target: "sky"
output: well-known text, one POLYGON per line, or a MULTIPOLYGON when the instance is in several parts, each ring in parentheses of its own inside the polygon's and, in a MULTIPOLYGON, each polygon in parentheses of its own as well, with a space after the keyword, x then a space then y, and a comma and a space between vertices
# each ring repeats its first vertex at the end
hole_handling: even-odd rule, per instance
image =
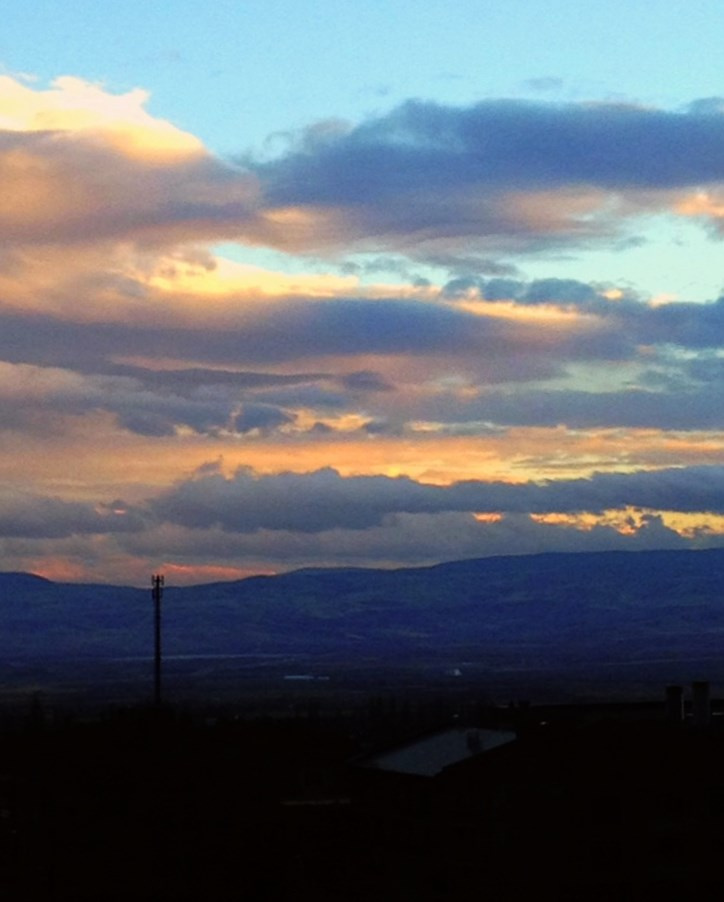
POLYGON ((0 58, 0 570, 26 570, 59 580, 147 585, 153 572, 164 572, 168 584, 187 584, 321 566, 411 566, 498 554, 724 546, 724 69, 720 49, 724 8, 717 2, 546 0, 426 0, 213 1, 10 0, 4 11, 0 58))

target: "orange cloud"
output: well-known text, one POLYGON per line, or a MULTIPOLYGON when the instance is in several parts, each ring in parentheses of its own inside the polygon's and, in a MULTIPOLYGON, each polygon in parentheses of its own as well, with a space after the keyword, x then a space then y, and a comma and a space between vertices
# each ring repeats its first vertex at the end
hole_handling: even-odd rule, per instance
POLYGON ((197 138, 146 112, 147 93, 139 89, 116 96, 98 86, 73 77, 57 78, 47 90, 36 89, 5 75, 0 78, 0 181, 4 186, 0 201, 0 224, 6 244, 60 244, 94 243, 105 238, 142 238, 169 243, 244 232, 259 196, 255 178, 214 159, 197 138))
POLYGON ((675 206, 676 212, 683 216, 696 217, 704 217, 718 219, 724 218, 724 196, 721 191, 713 190, 701 190, 682 198, 675 206))
POLYGON ((228 475, 244 465, 265 476, 285 471, 308 473, 333 464, 342 476, 383 474, 389 476, 405 475, 427 483, 443 485, 468 479, 501 480, 512 482, 588 476, 595 472, 622 472, 679 465, 719 464, 724 446, 724 434, 690 434, 673 448, 667 434, 642 431, 590 433, 570 432, 564 429, 514 429, 498 435, 470 437, 443 437, 425 433, 401 437, 334 432, 319 436, 248 437, 224 440, 197 435, 150 438, 118 429, 109 413, 73 418, 68 431, 49 435, 5 432, 0 457, 0 482, 66 498, 89 501, 119 497, 130 503, 139 502, 158 488, 167 486, 210 461, 221 458, 223 471, 228 475))
POLYGON ((664 526, 673 530, 683 537, 691 539, 703 534, 710 535, 724 535, 724 516, 706 512, 694 513, 628 507, 621 509, 613 509, 605 511, 599 515, 587 513, 575 514, 560 513, 538 514, 531 514, 531 519, 541 524, 564 526, 589 532, 598 527, 609 527, 624 535, 634 535, 646 522, 652 516, 659 516, 664 526))
POLYGON ((149 98, 149 93, 139 88, 120 95, 110 94, 100 86, 72 76, 64 76, 54 79, 49 89, 37 90, 9 76, 0 76, 0 129, 21 132, 79 132, 110 137, 122 151, 147 157, 194 154, 203 151, 203 145, 196 137, 177 128, 167 121, 151 116, 145 108, 149 98))

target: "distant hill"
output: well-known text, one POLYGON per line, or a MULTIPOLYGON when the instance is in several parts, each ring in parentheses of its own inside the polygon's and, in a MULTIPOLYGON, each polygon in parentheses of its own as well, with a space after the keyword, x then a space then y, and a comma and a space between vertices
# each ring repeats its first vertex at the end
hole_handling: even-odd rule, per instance
MULTIPOLYGON (((316 654, 327 653, 344 656, 473 655, 485 660, 510 663, 521 658, 551 662, 626 661, 649 657, 724 657, 724 550, 553 554, 475 559, 412 569, 307 569, 279 575, 186 587, 167 586, 163 605, 165 654, 172 655, 226 655, 252 653, 316 654)), ((43 658, 82 659, 150 655, 153 614, 150 589, 57 583, 27 574, 0 573, 0 662, 43 658)))

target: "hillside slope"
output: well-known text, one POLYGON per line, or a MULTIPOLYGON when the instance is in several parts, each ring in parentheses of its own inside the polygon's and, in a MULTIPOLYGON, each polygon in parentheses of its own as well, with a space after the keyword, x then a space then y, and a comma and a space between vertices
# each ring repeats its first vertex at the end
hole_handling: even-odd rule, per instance
MULTIPOLYGON (((619 657, 647 654, 717 654, 724 649, 724 550, 699 551, 623 552, 496 557, 448 563, 426 568, 391 570, 354 569, 302 570, 280 575, 187 587, 166 587, 163 606, 165 651, 168 655, 332 652, 347 655, 391 655, 481 648, 500 654, 524 647, 557 659, 619 657)), ((113 657, 148 655, 151 647, 152 611, 150 589, 56 583, 27 574, 0 574, 0 659, 113 657)))

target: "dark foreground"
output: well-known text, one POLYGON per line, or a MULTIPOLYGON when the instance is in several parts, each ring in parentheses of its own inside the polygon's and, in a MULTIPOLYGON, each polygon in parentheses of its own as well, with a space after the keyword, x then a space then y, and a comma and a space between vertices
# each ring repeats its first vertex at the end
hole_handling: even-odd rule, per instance
POLYGON ((337 900, 509 898, 533 895, 549 898, 621 898, 645 893, 664 899, 720 883, 719 851, 724 839, 724 732, 715 716, 709 726, 667 722, 663 704, 562 707, 543 709, 469 707, 457 717, 433 703, 404 711, 391 699, 372 699, 363 710, 320 716, 310 709, 304 715, 246 720, 173 711, 118 710, 87 721, 50 722, 38 708, 23 722, 7 723, 0 740, 0 899, 296 899, 337 900), (471 754, 429 777, 371 767, 375 749, 404 748, 433 726, 462 728, 462 721, 517 731, 518 739, 488 751, 471 744, 471 754))

